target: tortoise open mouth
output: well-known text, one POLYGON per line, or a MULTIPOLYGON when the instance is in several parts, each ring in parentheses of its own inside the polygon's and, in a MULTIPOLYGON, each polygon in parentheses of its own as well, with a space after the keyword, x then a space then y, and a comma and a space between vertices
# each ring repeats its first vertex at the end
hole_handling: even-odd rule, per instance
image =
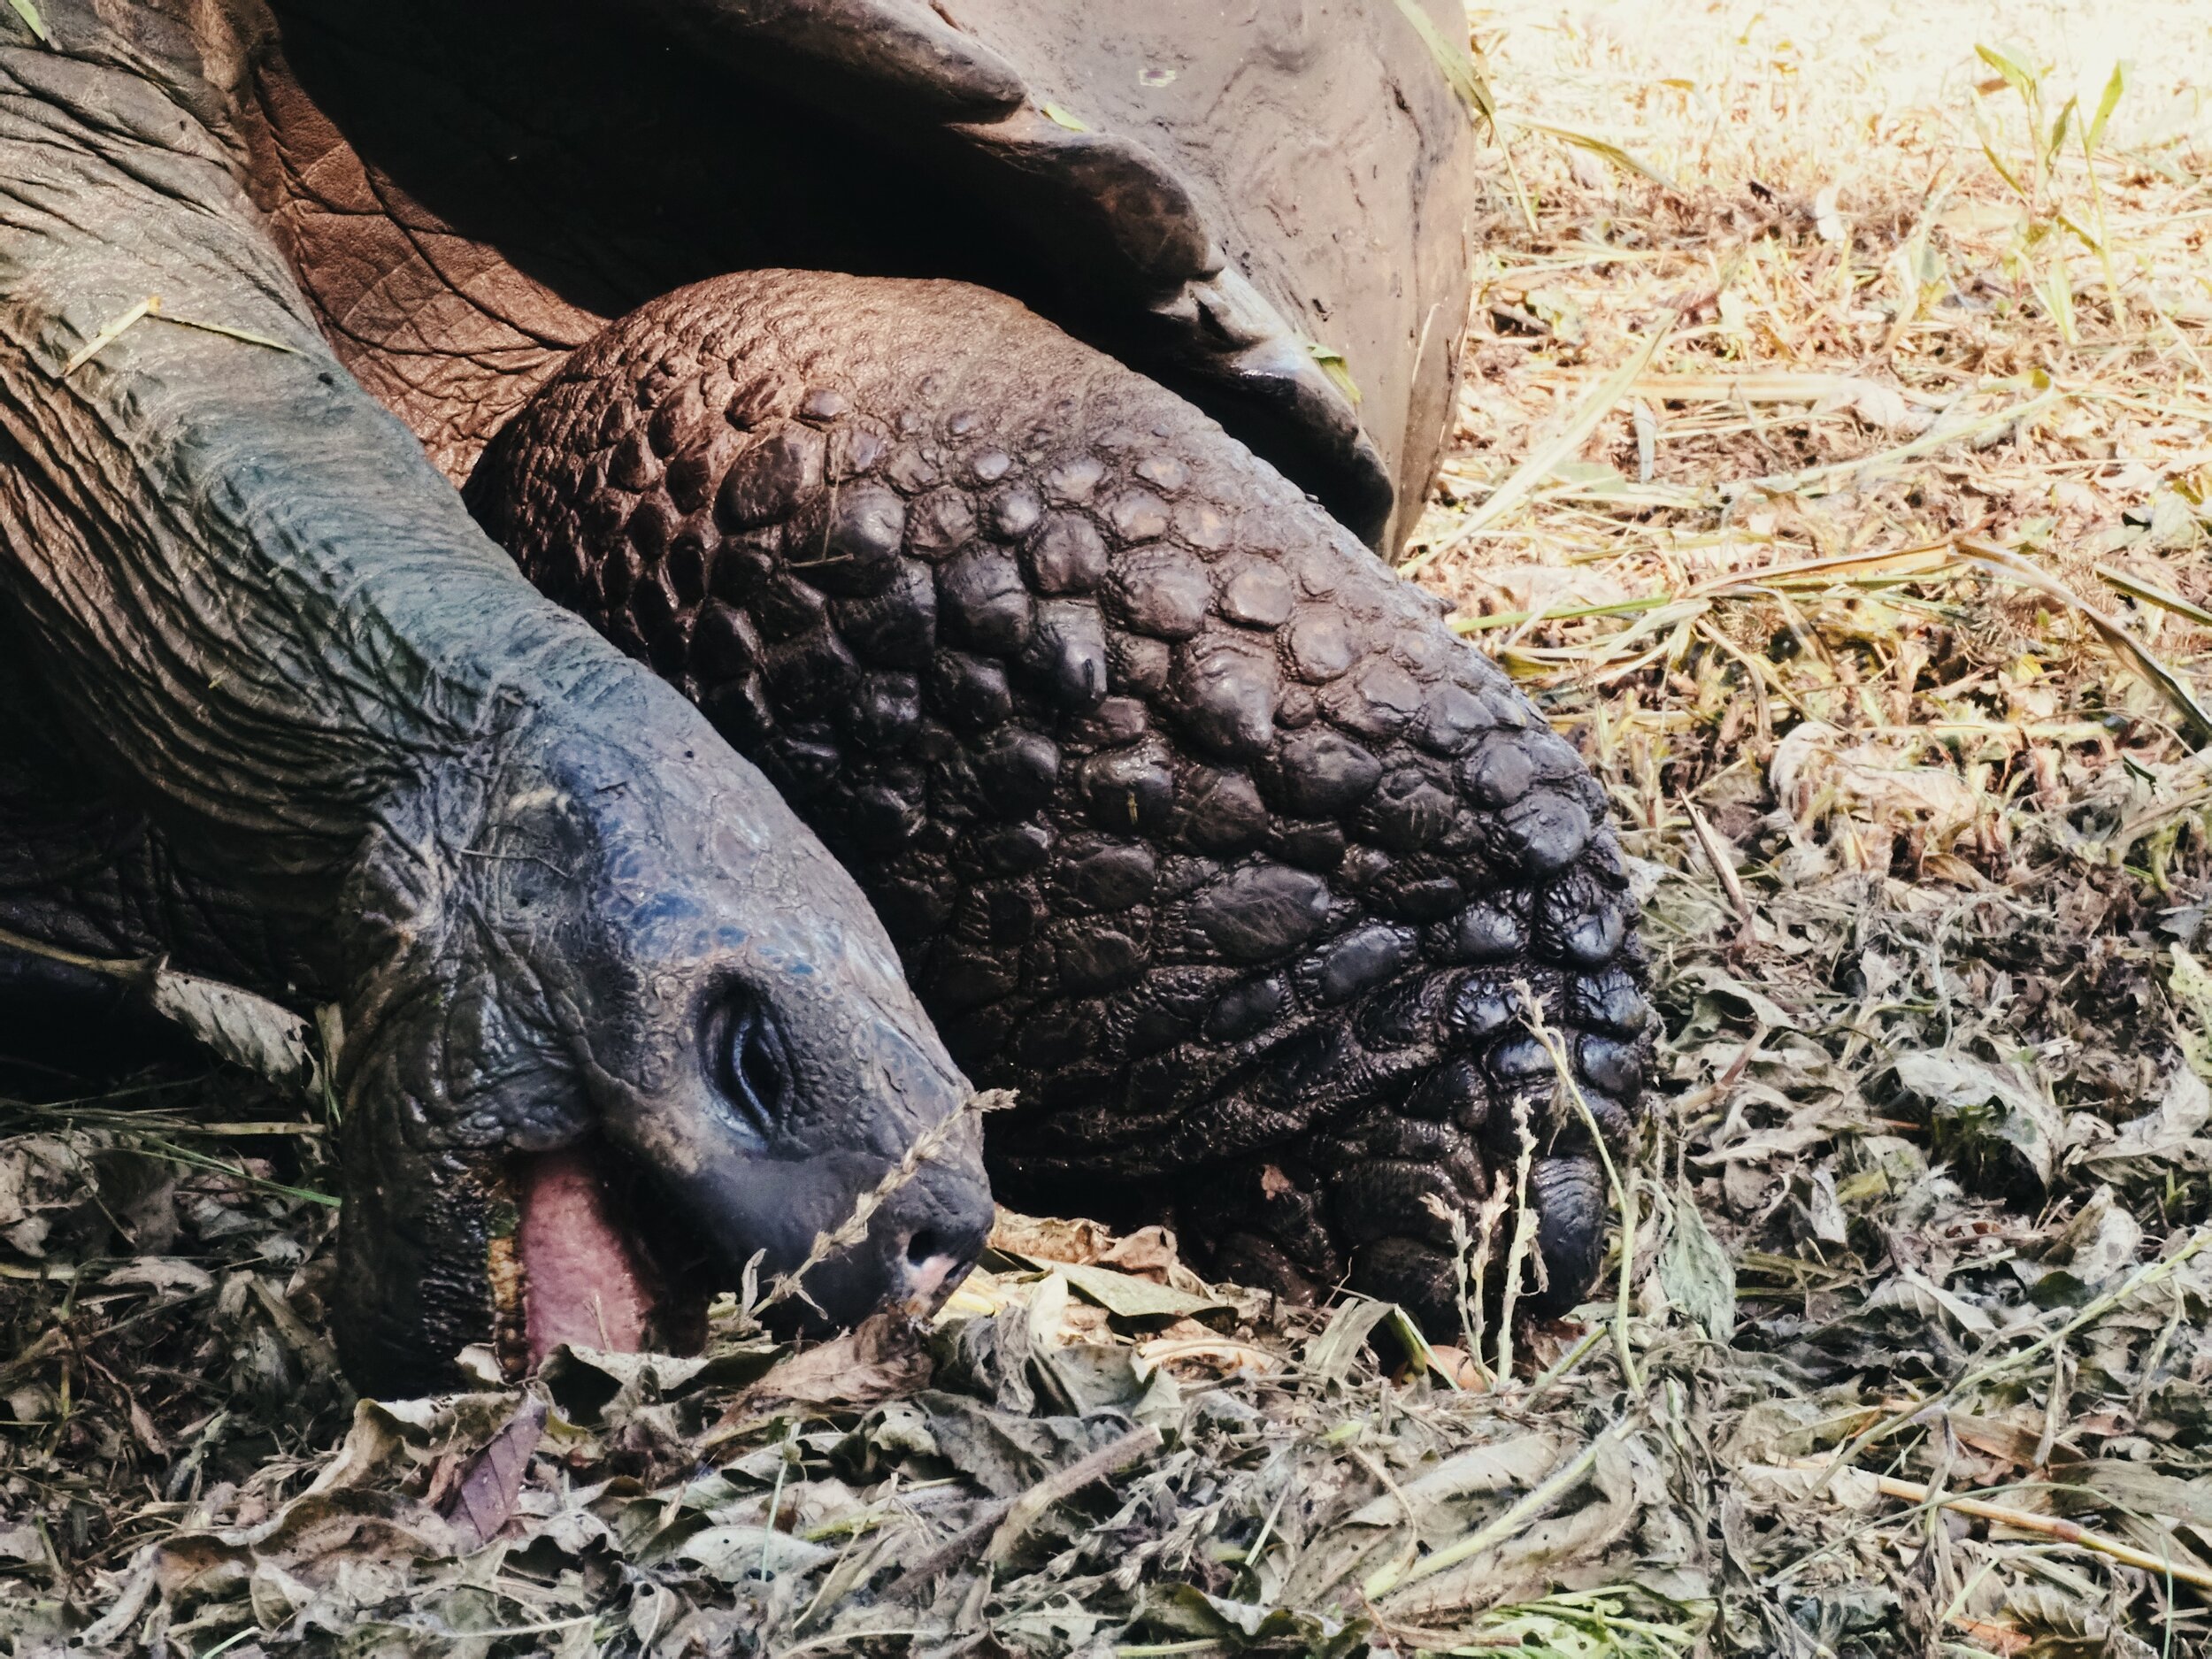
MULTIPOLYGON (((657 1193, 649 1175, 602 1140, 592 1138, 557 1150, 515 1156, 506 1165, 503 1184, 515 1217, 511 1228, 489 1240, 496 1356, 511 1379, 534 1370, 561 1344, 615 1353, 696 1353, 706 1342, 708 1305, 716 1293, 737 1288, 734 1272, 657 1193)), ((972 1268, 984 1229, 967 1245, 957 1245, 934 1226, 926 1226, 895 1241, 902 1259, 880 1290, 881 1301, 919 1318, 933 1313, 972 1268)), ((844 1320, 825 1319, 807 1296, 792 1296, 764 1317, 781 1334, 823 1334, 869 1310, 849 1302, 844 1320)), ((762 1284, 772 1278, 772 1267, 763 1267, 762 1284)))
POLYGON ((511 1374, 534 1369, 562 1343, 611 1352, 693 1352, 704 1343, 706 1306, 714 1288, 703 1253, 686 1247, 676 1228, 655 1223, 649 1189, 635 1171, 603 1142, 593 1141, 514 1160, 507 1176, 518 1217, 513 1234, 493 1241, 493 1276, 501 1364, 511 1374))

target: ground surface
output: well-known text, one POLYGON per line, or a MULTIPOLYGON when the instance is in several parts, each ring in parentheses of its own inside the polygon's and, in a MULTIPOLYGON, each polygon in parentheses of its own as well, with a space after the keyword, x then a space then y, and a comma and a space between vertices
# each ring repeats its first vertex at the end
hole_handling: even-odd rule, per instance
POLYGON ((237 1077, 0 1114, 0 1649, 236 1654, 1358 1653, 2212 1653, 2212 1017, 2203 716, 2212 605, 2212 41, 2199 4, 1611 4, 1475 18, 1502 127, 1462 431, 1415 558, 1600 770, 1640 860, 1667 1042, 1652 1130, 1619 1173, 1635 1194, 1632 1236, 1583 1319, 1382 1376, 1363 1338, 1386 1310, 1292 1317, 1193 1280, 1164 1241, 1006 1222, 998 1256, 929 1334, 887 1332, 792 1360, 729 1317, 710 1363, 572 1361, 536 1390, 395 1406, 351 1402, 318 1325, 330 1217, 321 1125, 237 1077), (2132 61, 2102 119, 2115 54, 2132 61))

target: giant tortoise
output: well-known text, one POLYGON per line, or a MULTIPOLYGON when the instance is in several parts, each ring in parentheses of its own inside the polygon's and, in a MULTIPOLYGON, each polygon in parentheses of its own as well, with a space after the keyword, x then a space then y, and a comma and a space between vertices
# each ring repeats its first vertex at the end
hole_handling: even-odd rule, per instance
MULTIPOLYGON (((809 1317, 847 1322, 886 1297, 927 1303, 975 1257, 990 1213, 979 1156, 1011 1202, 1176 1225, 1216 1268, 1302 1296, 1350 1284, 1455 1325, 1455 1224, 1525 1192, 1538 1240, 1525 1306, 1565 1308, 1596 1272, 1604 1204, 1587 1124, 1619 1135, 1637 1112, 1650 1026, 1624 873, 1596 785, 1523 697, 1383 563, 1418 511, 1450 413, 1466 296, 1473 139, 1439 55, 1458 24, 1454 0, 1105 0, 1085 7, 921 0, 39 0, 0 57, 0 928, 77 954, 163 956, 342 1016, 342 1353, 365 1387, 434 1384, 470 1341, 521 1366, 555 1340, 674 1340, 704 1287, 786 1268, 905 1160, 864 1240, 807 1274, 809 1317), (978 1147, 956 1068, 1018 1097, 978 1147)), ((59 963, 0 956, 0 998, 105 1018, 59 963)))

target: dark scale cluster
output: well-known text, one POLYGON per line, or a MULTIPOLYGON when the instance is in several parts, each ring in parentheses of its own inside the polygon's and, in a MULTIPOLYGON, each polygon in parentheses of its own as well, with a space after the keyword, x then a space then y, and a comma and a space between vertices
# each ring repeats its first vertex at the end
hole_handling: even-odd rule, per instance
POLYGON ((472 505, 540 586, 679 684, 778 786, 870 892, 948 1044, 978 1084, 1018 1090, 1020 1108, 994 1122, 993 1167, 1010 1202, 1171 1215, 1220 1267, 1297 1290, 1349 1280, 1454 1324, 1449 1227, 1424 1200, 1469 1213, 1512 1171, 1526 1126, 1549 1307, 1577 1300, 1598 1266, 1605 1197, 1591 1147, 1523 1012, 1516 982, 1532 988, 1609 1136, 1636 1114, 1652 1028, 1624 874, 1594 781, 1501 672, 1446 628, 1435 605, 1195 409, 990 293, 954 285, 760 272, 687 288, 626 319, 580 353, 498 439, 470 485, 472 505))

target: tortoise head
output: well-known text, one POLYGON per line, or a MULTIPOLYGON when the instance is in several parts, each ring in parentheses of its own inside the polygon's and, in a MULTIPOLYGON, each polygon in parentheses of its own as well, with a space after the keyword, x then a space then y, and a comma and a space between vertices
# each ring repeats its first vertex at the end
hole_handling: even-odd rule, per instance
POLYGON ((627 672, 520 733, 483 774, 449 761, 393 816, 359 869, 349 912, 364 918, 343 1058, 345 1203, 336 1328, 349 1375, 372 1390, 413 1390, 445 1380, 462 1346, 489 1341, 511 1373, 564 1341, 611 1349, 687 1346, 700 1335, 706 1294, 791 1271, 905 1162, 910 1169, 848 1244, 807 1271, 787 1317, 814 1327, 851 1324, 886 1302, 926 1307, 948 1291, 979 1252, 992 1214, 965 1085, 902 978, 892 947, 854 885, 760 778, 667 688, 627 672), (465 834, 439 829, 461 797, 470 801, 465 834))

